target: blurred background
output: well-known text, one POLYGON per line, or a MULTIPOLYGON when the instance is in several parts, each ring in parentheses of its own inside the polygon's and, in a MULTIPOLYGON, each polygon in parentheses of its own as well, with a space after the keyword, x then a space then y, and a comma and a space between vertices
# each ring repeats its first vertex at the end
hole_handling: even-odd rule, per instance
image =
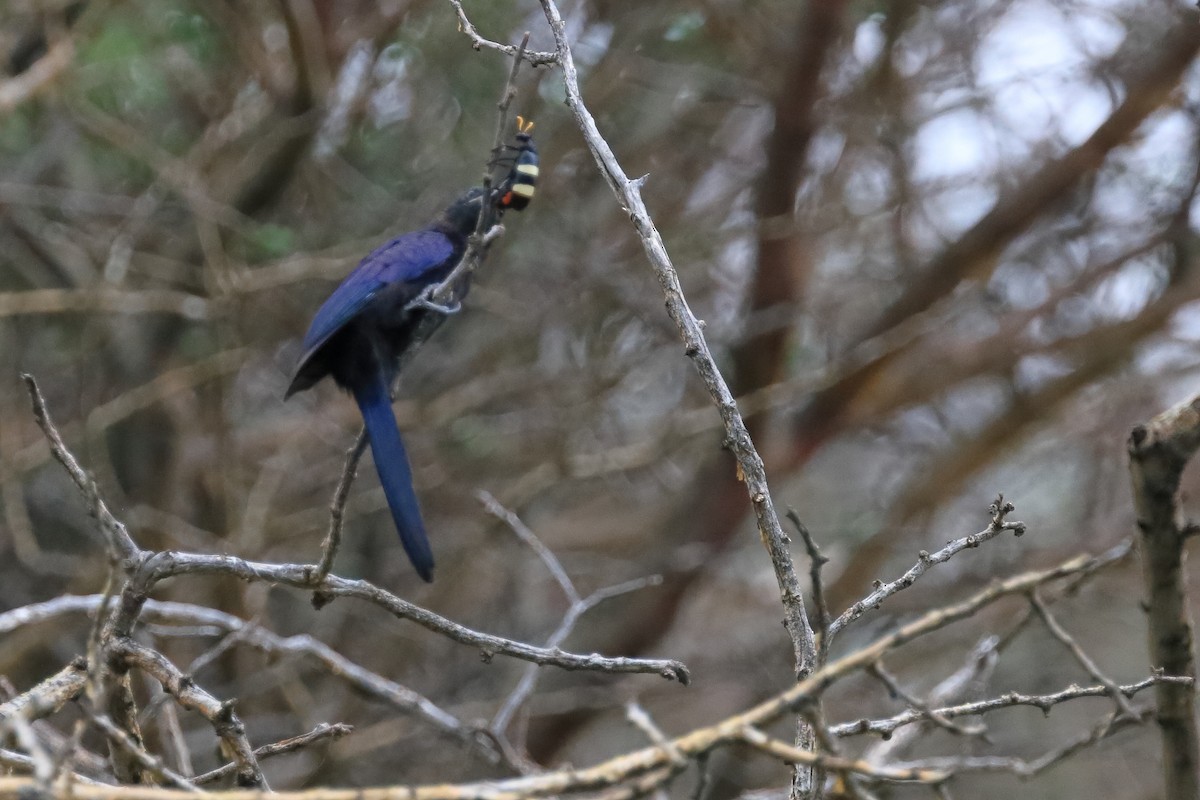
MULTIPOLYGON (((843 635, 842 649, 1001 575, 1110 546, 1133 532, 1123 445, 1130 427, 1200 389, 1196 189, 1200 178, 1200 40, 1186 4, 1161 0, 896 0, 892 2, 591 2, 563 4, 586 101, 629 175, 649 175, 643 193, 766 461, 776 505, 795 508, 831 560, 825 574, 835 612, 913 563, 917 551, 987 527, 987 505, 1002 491, 1030 532, 965 553, 843 635)), ((420 227, 483 172, 509 59, 472 48, 449 3, 424 0, 84 0, 6 0, 0 13, 0 425, 0 610, 102 587, 108 568, 99 534, 33 422, 19 372, 36 375, 65 437, 142 546, 315 562, 345 454, 361 424, 354 404, 329 383, 282 402, 301 336, 319 303, 366 252, 394 234, 420 227)), ((692 669, 693 685, 542 670, 536 694, 511 731, 539 764, 587 764, 645 743, 624 719, 623 704, 637 698, 669 734, 712 722, 788 685, 793 669, 774 580, 708 397, 685 355, 632 226, 596 170, 566 109, 557 72, 523 69, 512 111, 533 118, 542 167, 537 199, 524 214, 510 214, 466 304, 405 369, 396 406, 438 562, 437 582, 422 584, 403 556, 368 456, 353 489, 337 573, 367 579, 468 626, 540 644, 555 630, 567 604, 542 563, 475 498, 484 489, 518 514, 556 554, 583 592, 658 573, 663 582, 590 611, 565 645, 573 651, 682 658, 692 669)), ((266 763, 274 787, 462 780, 505 774, 454 742, 293 658, 271 661, 235 646, 195 675, 215 695, 235 698, 256 746, 329 721, 358 727, 343 741, 266 763)), ((230 581, 177 579, 157 596, 211 605, 282 634, 309 633, 361 664, 422 693, 466 722, 492 717, 523 671, 344 599, 314 613, 304 593, 230 581)), ((1130 561, 1058 604, 1062 620, 1117 680, 1147 675, 1136 565, 1130 561)), ((1157 731, 1137 729, 1020 787, 1023 797, 1155 796, 1157 731)), ((977 750, 1035 756, 1100 719, 1112 704, 1096 699, 1043 714, 1023 708, 995 715, 992 746, 935 737, 911 755, 977 750)), ((88 623, 81 616, 9 634, 0 646, 0 672, 23 690, 84 650, 88 623)), ((1088 676, 1036 625, 1010 642, 986 693, 1051 691, 1088 676)), ((891 667, 918 693, 961 664, 975 641, 1023 607, 1019 601, 898 656, 891 667)), ((531 0, 466 1, 465 11, 486 38, 553 49, 540 7, 531 0)), ((711 759, 714 798, 788 783, 780 765, 735 749, 711 759)), ((831 722, 902 708, 865 678, 834 690, 825 708, 831 722)), ((210 631, 145 633, 182 667, 216 644, 210 631)), ((198 770, 218 764, 204 721, 184 718, 198 770)), ((1012 797, 1015 777, 971 778, 966 797, 1012 797)), ((673 786, 688 797, 691 772, 673 786)))

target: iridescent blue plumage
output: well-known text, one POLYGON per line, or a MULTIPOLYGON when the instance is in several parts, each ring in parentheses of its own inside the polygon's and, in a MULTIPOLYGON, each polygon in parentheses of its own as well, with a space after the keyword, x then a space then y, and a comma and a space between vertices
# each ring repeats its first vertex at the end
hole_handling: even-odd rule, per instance
POLYGON ((391 406, 390 391, 402 356, 413 344, 413 333, 422 316, 439 311, 407 307, 424 289, 443 280, 463 256, 468 236, 475 230, 485 194, 477 188, 462 196, 426 229, 400 236, 375 250, 342 282, 317 312, 304 339, 304 347, 286 396, 308 388, 327 375, 355 397, 363 416, 378 473, 403 545, 418 574, 425 580, 432 580, 433 560, 412 483, 411 471, 391 406))
POLYGON ((445 269, 439 270, 455 253, 454 243, 443 232, 424 230, 403 235, 392 240, 369 254, 321 306, 314 317, 303 343, 304 350, 303 361, 357 314, 382 290, 393 284, 400 284, 413 287, 409 301, 426 286, 445 277, 445 269), (441 275, 429 280, 430 274, 441 271, 441 275))

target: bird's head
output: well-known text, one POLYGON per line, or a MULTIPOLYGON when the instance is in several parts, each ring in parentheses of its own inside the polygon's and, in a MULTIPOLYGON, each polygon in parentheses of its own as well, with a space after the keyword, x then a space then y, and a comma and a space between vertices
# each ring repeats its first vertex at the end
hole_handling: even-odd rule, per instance
POLYGON ((480 213, 484 206, 484 200, 487 194, 482 187, 474 187, 466 192, 445 209, 435 223, 436 228, 454 236, 467 237, 475 231, 478 225, 480 213))

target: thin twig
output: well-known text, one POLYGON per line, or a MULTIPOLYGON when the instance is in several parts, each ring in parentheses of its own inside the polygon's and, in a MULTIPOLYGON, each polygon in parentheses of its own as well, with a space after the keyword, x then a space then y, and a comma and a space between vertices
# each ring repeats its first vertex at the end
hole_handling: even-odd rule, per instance
MULTIPOLYGON (((459 20, 460 29, 471 39, 473 47, 478 50, 484 47, 496 50, 511 56, 517 56, 519 49, 511 45, 502 44, 482 37, 467 16, 459 0, 448 0, 455 10, 459 20)), ((556 63, 557 55, 551 52, 526 51, 519 53, 522 58, 534 67, 556 63)))
POLYGON ((516 514, 502 505, 487 491, 479 490, 476 495, 488 513, 507 524, 514 534, 536 554, 561 588, 571 604, 579 603, 581 599, 578 591, 555 555, 516 514))
MULTIPOLYGON (((499 153, 508 129, 508 111, 512 101, 516 95, 516 82, 522 61, 525 55, 530 37, 530 32, 526 30, 513 56, 513 61, 507 81, 501 97, 497 104, 498 116, 489 161, 485 168, 483 184, 486 188, 490 188, 491 183, 492 169, 496 157, 499 153)), ((477 230, 477 234, 482 232, 482 226, 477 230)))
POLYGON ((925 702, 903 688, 898 679, 887 670, 881 658, 866 669, 867 673, 876 678, 884 685, 892 697, 900 699, 914 710, 923 714, 932 722, 939 727, 957 735, 975 735, 983 732, 981 728, 967 728, 953 722, 933 709, 925 702))
POLYGON ((802 538, 809 558, 810 566, 810 578, 814 607, 814 632, 817 643, 817 665, 823 664, 828 657, 828 638, 827 634, 831 620, 829 609, 825 599, 822 575, 823 566, 830 561, 821 552, 807 527, 803 523, 795 509, 789 508, 785 515, 793 524, 802 538))
POLYGON ((651 742, 663 748, 668 755, 672 763, 678 766, 685 766, 688 760, 665 735, 643 707, 635 701, 631 701, 626 704, 626 718, 643 732, 651 742))
POLYGON ((178 712, 174 704, 165 704, 161 715, 166 732, 167 741, 173 751, 178 772, 186 777, 191 778, 194 774, 194 768, 189 749, 180 722, 178 712))
MULTIPOLYGON (((367 446, 367 434, 364 426, 359 432, 355 442, 347 453, 341 476, 330 503, 330 521, 326 536, 321 545, 322 555, 312 574, 311 583, 320 584, 331 571, 341 539, 346 505, 359 462, 367 446)), ((319 608, 323 604, 319 595, 314 593, 313 604, 319 608)))
MULTIPOLYGON (((8 769, 19 770, 33 774, 37 768, 37 764, 34 758, 28 755, 0 747, 0 765, 8 769)), ((87 785, 104 785, 102 782, 78 773, 71 773, 71 780, 87 785)))
MULTIPOLYGON (((103 634, 117 588, 120 565, 114 550, 109 548, 109 567, 106 577, 103 594, 88 637, 86 656, 87 682, 85 688, 93 716, 98 715, 95 710, 107 707, 109 699, 107 689, 112 683, 121 681, 119 677, 111 675, 104 646, 106 639, 103 634)), ((114 736, 106 737, 114 772, 119 775, 136 774, 138 769, 131 767, 129 759, 139 760, 135 750, 145 753, 137 740, 138 730, 135 724, 129 731, 118 728, 122 738, 114 736)), ((59 776, 66 781, 73 780, 75 755, 81 744, 89 720, 81 718, 74 724, 71 735, 59 753, 59 776)), ((98 494, 93 503, 93 514, 99 501, 98 494)), ((111 719, 105 717, 104 721, 116 728, 111 719)))
MULTIPOLYGON (((497 105, 498 119, 493 145, 484 169, 482 206, 475 232, 468 240, 468 246, 459 262, 440 283, 423 293, 408 306, 416 312, 429 301, 441 305, 451 305, 461 298, 472 275, 481 262, 489 246, 506 232, 503 226, 496 223, 497 209, 490 199, 491 171, 507 125, 507 112, 515 93, 515 83, 529 34, 526 33, 521 44, 513 54, 513 64, 497 105)), ((417 322, 409 336, 415 344, 406 350, 406 359, 413 352, 415 346, 429 337, 445 320, 447 314, 425 310, 421 312, 417 322)))
POLYGON ((1136 709, 1133 716, 1126 715, 1121 710, 1109 715, 1089 731, 1064 745, 1049 751, 1034 759, 1006 756, 964 756, 923 759, 894 764, 898 768, 944 770, 951 774, 961 774, 971 772, 1008 772, 1026 779, 1033 777, 1080 751, 1104 740, 1123 729, 1143 724, 1149 721, 1155 710, 1151 707, 1136 709))
POLYGON ((29 394, 35 419, 49 442, 53 454, 79 489, 105 535, 107 544, 118 558, 125 560, 137 559, 142 552, 133 541, 124 525, 113 516, 101 498, 94 480, 86 473, 66 447, 48 414, 44 398, 33 375, 22 373, 29 394))
POLYGON ((1030 603, 1049 631, 1061 644, 1069 650, 1075 659, 1090 676, 1108 688, 1111 696, 1120 712, 1134 717, 1135 712, 1128 699, 1122 693, 1118 684, 1101 671, 1099 667, 1051 613, 1036 591, 1031 591, 1029 595, 1030 603))
POLYGON ((828 634, 830 641, 848 625, 854 622, 870 610, 878 608, 884 600, 912 585, 933 566, 944 562, 966 549, 974 548, 1006 531, 1011 531, 1019 537, 1027 529, 1023 522, 1007 522, 1004 517, 1013 510, 1011 504, 1004 503, 1002 496, 988 508, 993 519, 988 527, 981 531, 950 542, 943 548, 932 553, 923 550, 919 552, 917 562, 899 578, 887 583, 878 583, 869 595, 855 603, 830 623, 828 634))
MULTIPOLYGON (((521 540, 535 552, 564 592, 570 605, 559 626, 546 643, 546 647, 557 647, 569 636, 582 615, 603 600, 653 585, 660 581, 657 575, 601 590, 586 598, 581 598, 578 591, 555 555, 517 515, 504 507, 491 495, 483 490, 476 494, 487 511, 507 524, 521 540)), ((538 669, 531 664, 494 716, 488 729, 516 765, 524 767, 526 759, 520 755, 519 747, 508 743, 507 732, 513 718, 534 691, 538 675, 538 669)))
MULTIPOLYGON (((582 615, 603 601, 662 582, 658 575, 645 578, 637 579, 599 590, 571 605, 557 628, 547 641, 547 649, 557 650, 558 646, 569 636, 582 615)), ((489 727, 495 737, 503 737, 513 717, 532 694, 538 677, 536 667, 532 665, 525 672, 518 683, 497 712, 489 727)), ((690 674, 681 663, 682 670, 671 676, 686 686, 690 681, 690 674)))
POLYGON ((138 762, 143 770, 157 777, 169 785, 175 788, 194 793, 200 791, 185 777, 173 771, 158 757, 148 752, 124 730, 117 726, 104 714, 90 713, 89 718, 92 724, 105 734, 108 740, 138 762))
MULTIPOLYGON (((870 744, 861 754, 864 759, 873 763, 890 763, 897 760, 897 754, 905 752, 927 733, 929 716, 935 715, 941 719, 950 720, 937 709, 954 702, 962 702, 971 692, 984 684, 994 671, 999 659, 1001 642, 1000 637, 989 635, 984 637, 972 648, 963 665, 937 683, 924 701, 910 709, 920 715, 916 725, 908 725, 882 736, 881 741, 870 744)), ((986 726, 980 723, 967 729, 986 742, 986 726)), ((841 735, 841 731, 834 731, 835 735, 841 735)))
POLYGON ((38 789, 44 792, 48 789, 55 775, 55 770, 53 760, 40 741, 24 711, 20 711, 0 721, 0 734, 7 738, 7 734, 11 732, 17 743, 29 755, 38 789))
MULTIPOLYGON (((1053 694, 1033 695, 1010 692, 1000 696, 972 702, 949 706, 941 706, 930 710, 947 719, 964 716, 978 716, 1000 709, 1021 706, 1030 706, 1045 713, 1058 704, 1088 697, 1106 697, 1109 693, 1108 687, 1101 685, 1083 687, 1073 686, 1053 694)), ((877 720, 864 719, 830 726, 832 735, 843 737, 870 734, 889 737, 900 728, 927 720, 927 715, 920 710, 911 709, 891 717, 877 720)), ((1162 684, 1170 684, 1186 689, 1194 684, 1192 678, 1184 677, 1155 675, 1138 682, 1119 687, 1123 694, 1130 696, 1162 684)))
MULTIPOLYGON (((340 723, 334 724, 322 723, 307 733, 285 739, 275 743, 256 748, 253 754, 260 760, 294 751, 326 739, 339 739, 353 732, 353 726, 340 723)), ((236 772, 240 766, 235 762, 231 762, 194 778, 191 783, 197 786, 213 782, 236 772)))
POLYGON ((819 765, 838 772, 864 775, 881 780, 902 782, 939 783, 949 778, 949 772, 922 767, 877 767, 865 762, 800 749, 768 736, 760 730, 752 726, 744 726, 740 732, 740 738, 748 744, 787 763, 794 764, 819 765))

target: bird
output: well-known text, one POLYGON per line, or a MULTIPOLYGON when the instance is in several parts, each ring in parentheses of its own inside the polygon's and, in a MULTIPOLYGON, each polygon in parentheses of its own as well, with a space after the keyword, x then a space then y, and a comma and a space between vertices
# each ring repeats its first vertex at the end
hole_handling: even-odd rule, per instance
MULTIPOLYGON (((412 472, 391 403, 391 389, 403 356, 415 343, 414 332, 422 317, 431 313, 449 313, 455 310, 423 299, 425 291, 443 281, 463 257, 469 236, 476 230, 483 208, 496 193, 477 187, 465 192, 425 228, 394 238, 367 255, 318 309, 307 331, 285 400, 328 376, 354 398, 361 412, 377 472, 404 550, 420 578, 432 582, 434 561, 412 481, 412 472)), ((504 208, 491 200, 497 210, 504 208)))
POLYGON ((432 582, 434 561, 413 483, 412 471, 391 405, 391 391, 404 357, 427 336, 419 331, 432 313, 444 317, 455 312, 470 286, 466 277, 453 288, 450 305, 434 303, 429 292, 448 277, 464 256, 469 236, 479 228, 481 215, 486 226, 499 221, 506 210, 523 211, 533 198, 538 175, 538 153, 532 141, 533 122, 517 116, 517 145, 504 147, 513 154, 494 163, 508 163, 509 171, 496 187, 474 187, 461 195, 425 228, 392 239, 366 256, 318 309, 309 327, 284 400, 328 377, 353 396, 361 412, 377 472, 403 548, 420 578, 432 582))

